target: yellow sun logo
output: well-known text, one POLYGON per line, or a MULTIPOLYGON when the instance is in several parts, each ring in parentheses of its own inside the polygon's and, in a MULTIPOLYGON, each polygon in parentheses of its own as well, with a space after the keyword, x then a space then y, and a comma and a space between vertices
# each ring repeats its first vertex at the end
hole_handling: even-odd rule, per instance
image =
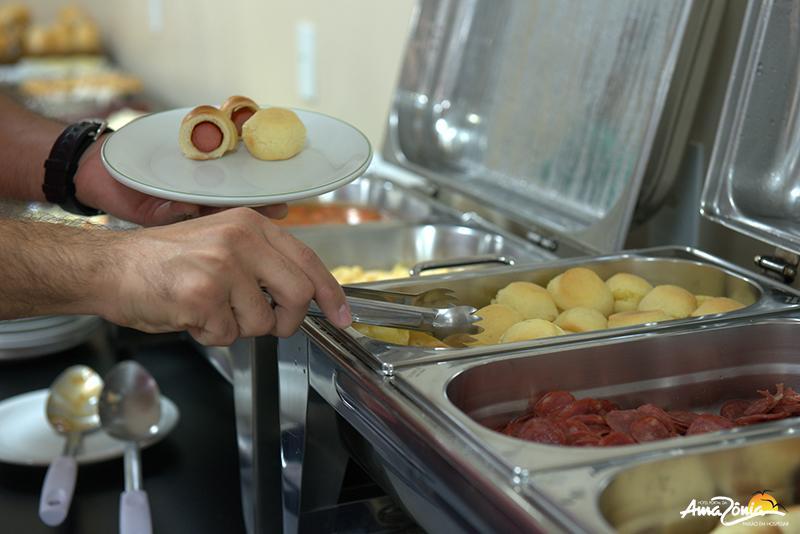
POLYGON ((748 508, 751 513, 762 511, 762 512, 785 511, 785 508, 780 504, 776 498, 770 495, 770 490, 766 489, 753 493, 748 503, 748 508))

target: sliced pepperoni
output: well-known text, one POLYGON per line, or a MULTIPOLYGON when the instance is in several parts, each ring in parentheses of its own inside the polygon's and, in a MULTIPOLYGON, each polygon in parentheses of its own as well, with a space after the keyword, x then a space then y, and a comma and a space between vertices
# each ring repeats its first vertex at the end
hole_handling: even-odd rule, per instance
POLYGON ((544 394, 532 405, 533 411, 537 416, 548 416, 552 414, 556 414, 576 400, 573 395, 566 391, 552 391, 544 394))
POLYGON ((598 446, 601 440, 601 438, 595 434, 589 433, 585 434, 575 435, 571 436, 569 445, 573 446, 598 446))
POLYGON ((645 416, 649 416, 654 417, 660 421, 669 430, 671 434, 677 434, 673 421, 669 414, 659 407, 652 404, 646 404, 637 408, 637 412, 645 416))
POLYGON ((532 412, 526 412, 508 422, 502 431, 504 434, 515 437, 517 436, 519 430, 526 421, 535 416, 532 412))
POLYGON ((765 397, 752 402, 742 414, 742 416, 746 416, 769 413, 778 403, 778 402, 775 398, 770 396, 771 397, 765 397))
POLYGON ((605 399, 602 399, 598 401, 600 404, 600 408, 597 413, 604 415, 610 411, 619 410, 620 406, 616 403, 605 399))
POLYGON ((686 431, 686 435, 693 435, 717 431, 732 428, 736 425, 726 417, 710 414, 702 414, 695 419, 686 431))
POLYGON ((630 435, 620 432, 611 432, 600 440, 598 443, 599 446, 614 446, 629 445, 637 443, 630 435))
POLYGON ((734 420, 744 415, 745 411, 749 408, 753 401, 744 399, 733 399, 725 402, 720 408, 720 415, 730 420, 734 420))
POLYGON ((606 423, 613 431, 625 433, 630 433, 630 426, 632 422, 642 417, 635 409, 633 410, 614 410, 609 412, 604 416, 606 423))
POLYGON ((686 411, 669 411, 668 413, 673 423, 673 425, 678 433, 685 433, 688 428, 699 415, 697 413, 686 411))
POLYGON ((577 434, 586 433, 593 434, 593 432, 589 429, 587 425, 580 421, 572 419, 565 420, 556 420, 557 423, 562 430, 568 438, 572 435, 577 434))
POLYGON ((733 422, 737 425, 742 426, 763 422, 781 419, 788 417, 790 415, 782 411, 777 413, 759 413, 748 415, 738 418, 733 422))
POLYGON ((633 421, 630 425, 630 436, 635 440, 640 443, 655 441, 671 437, 671 432, 660 420, 652 416, 645 416, 633 421))
POLYGON ((566 437, 562 431, 555 422, 544 418, 536 417, 530 419, 523 424, 518 433, 517 437, 527 440, 541 443, 562 445, 567 443, 566 437))
POLYGON ((578 421, 584 424, 591 431, 595 433, 608 432, 610 429, 601 415, 595 414, 584 414, 580 415, 571 416, 567 421, 578 421))
POLYGON ((595 399, 586 398, 574 401, 558 412, 557 416, 567 418, 577 415, 594 414, 602 415, 606 412, 603 402, 595 399))
POLYGON ((790 416, 800 415, 800 403, 789 403, 783 404, 779 403, 773 410, 772 413, 784 413, 790 416))
POLYGON ((795 391, 790 387, 785 387, 784 390, 783 400, 789 402, 796 403, 800 403, 800 394, 795 391))
POLYGON ((191 135, 191 142, 196 148, 202 152, 208 153, 213 151, 221 145, 223 138, 223 134, 220 128, 214 123, 208 121, 204 121, 197 124, 193 129, 191 135))

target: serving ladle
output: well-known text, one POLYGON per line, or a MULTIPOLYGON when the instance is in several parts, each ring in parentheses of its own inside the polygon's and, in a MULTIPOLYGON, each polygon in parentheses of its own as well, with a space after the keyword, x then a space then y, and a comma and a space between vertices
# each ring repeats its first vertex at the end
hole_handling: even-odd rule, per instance
POLYGON ((46 416, 49 423, 55 430, 67 438, 62 454, 51 462, 45 477, 40 498, 39 515, 42 521, 49 526, 56 526, 63 522, 69 510, 74 491, 77 475, 77 462, 75 456, 80 448, 83 434, 99 428, 98 400, 103 386, 103 381, 93 369, 83 365, 76 365, 68 368, 58 375, 51 385, 46 405, 46 416))
POLYGON ((153 377, 139 364, 133 361, 123 361, 114 366, 105 378, 105 385, 100 396, 99 413, 103 429, 111 436, 125 442, 124 462, 125 482, 125 489, 120 498, 120 534, 151 534, 152 526, 148 497, 142 486, 141 469, 138 442, 156 435, 161 414, 159 388, 153 377))

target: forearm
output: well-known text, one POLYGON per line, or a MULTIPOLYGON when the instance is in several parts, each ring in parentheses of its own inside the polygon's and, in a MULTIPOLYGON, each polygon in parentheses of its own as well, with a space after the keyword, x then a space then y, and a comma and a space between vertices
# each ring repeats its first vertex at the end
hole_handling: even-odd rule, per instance
POLYGON ((29 221, 0 219, 0 319, 49 314, 103 314, 103 303, 114 299, 107 294, 113 290, 114 261, 114 243, 120 241, 121 234, 100 228, 72 227, 66 225, 29 221))
POLYGON ((0 93, 0 115, 4 124, 0 131, 0 187, 0 198, 43 201, 44 197, 41 188, 44 175, 44 163, 53 144, 65 126, 57 121, 44 118, 22 107, 6 95, 0 93))

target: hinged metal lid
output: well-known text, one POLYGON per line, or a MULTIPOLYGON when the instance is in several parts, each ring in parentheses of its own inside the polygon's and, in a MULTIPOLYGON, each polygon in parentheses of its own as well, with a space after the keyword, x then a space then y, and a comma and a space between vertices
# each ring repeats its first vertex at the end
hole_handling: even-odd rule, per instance
POLYGON ((589 251, 606 252, 622 248, 640 191, 647 191, 668 172, 663 162, 681 159, 665 156, 684 146, 686 130, 707 63, 696 58, 701 44, 714 38, 721 3, 687 0, 669 2, 616 0, 589 3, 581 0, 420 0, 417 10, 390 116, 383 153, 384 159, 483 202, 547 237, 570 239, 589 251))
POLYGON ((702 198, 701 211, 706 217, 742 233, 796 253, 800 253, 800 1, 750 1, 745 18, 702 198))

